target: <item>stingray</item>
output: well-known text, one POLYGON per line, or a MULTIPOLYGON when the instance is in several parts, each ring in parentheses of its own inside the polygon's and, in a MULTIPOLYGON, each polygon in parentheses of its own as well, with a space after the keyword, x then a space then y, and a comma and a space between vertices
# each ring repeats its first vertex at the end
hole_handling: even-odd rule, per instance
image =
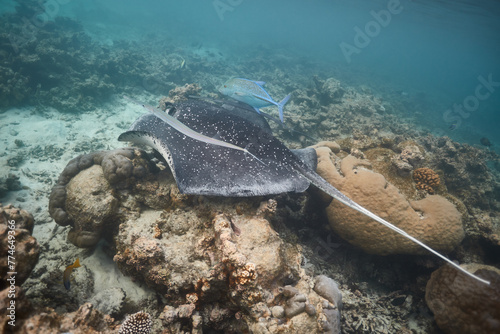
POLYGON ((128 131, 121 134, 117 140, 150 146, 160 153, 169 165, 181 193, 188 194, 239 197, 268 195, 289 192, 303 192, 312 184, 342 203, 362 213, 416 243, 468 275, 488 285, 489 282, 465 270, 458 265, 412 236, 351 200, 315 172, 317 157, 314 149, 289 150, 281 141, 274 137, 268 124, 262 115, 249 111, 248 107, 206 100, 190 99, 191 100, 170 105, 166 112, 134 101, 151 112, 142 115, 132 124, 128 131))

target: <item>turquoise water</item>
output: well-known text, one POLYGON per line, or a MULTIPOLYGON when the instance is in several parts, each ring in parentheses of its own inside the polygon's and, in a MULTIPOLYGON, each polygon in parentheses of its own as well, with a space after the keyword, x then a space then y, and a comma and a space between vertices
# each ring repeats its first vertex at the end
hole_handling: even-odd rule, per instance
MULTIPOLYGON (((286 59, 303 59, 306 73, 308 63, 322 64, 319 68, 311 66, 310 75, 333 70, 339 79, 347 84, 362 85, 381 90, 391 90, 426 100, 423 107, 408 108, 410 113, 418 111, 419 123, 439 135, 447 135, 457 140, 477 144, 480 137, 486 136, 494 143, 500 143, 497 127, 500 122, 500 36, 500 3, 496 1, 325 1, 196 0, 184 1, 100 1, 50 0, 42 7, 38 4, 40 17, 48 22, 59 16, 68 16, 77 20, 94 40, 111 47, 119 40, 133 40, 144 46, 144 57, 152 54, 150 42, 165 39, 164 51, 180 48, 196 50, 202 46, 220 54, 230 67, 232 61, 250 59, 257 54, 265 60, 280 55, 285 59, 281 65, 286 72, 286 59), (479 88, 486 81, 493 82, 492 86, 479 88), (452 107, 463 105, 463 111, 452 107)), ((242 73, 254 80, 273 80, 275 85, 281 84, 269 74, 269 78, 252 77, 252 71, 242 73)), ((14 1, 3 1, 2 11, 12 11, 14 1)), ((196 81, 196 72, 191 80, 196 81)))
MULTIPOLYGON (((265 88, 276 102, 289 94, 293 95, 284 108, 285 125, 298 131, 289 133, 270 121, 274 134, 290 148, 302 148, 320 141, 338 141, 341 159, 346 153, 372 161, 375 168, 385 169, 388 146, 396 158, 408 146, 412 168, 419 164, 439 171, 444 192, 461 200, 467 239, 449 257, 460 262, 476 261, 498 265, 496 237, 500 230, 498 172, 500 168, 498 156, 488 150, 500 152, 500 1, 367 0, 317 1, 279 0, 169 0, 2 0, 0 7, 0 201, 32 212, 36 220, 34 235, 42 246, 40 262, 25 286, 33 302, 71 312, 93 289, 84 286, 87 281, 99 287, 100 277, 106 281, 105 289, 121 286, 124 291, 137 291, 136 283, 124 279, 109 256, 114 251, 100 243, 93 256, 66 241, 68 227, 62 230, 49 215, 49 195, 69 160, 86 153, 118 148, 129 145, 116 139, 146 110, 124 100, 123 94, 153 106, 173 89, 192 84, 190 93, 221 99, 216 88, 230 78, 238 77, 267 82, 265 88), (80 255, 83 268, 72 273, 80 278, 71 286, 72 300, 54 298, 65 288, 61 285, 44 286, 62 273, 80 255), (414 141, 428 152, 414 155, 414 141), (475 146, 458 145, 440 136, 475 146), (88 280, 89 273, 97 273, 95 279, 88 280)), ((332 232, 327 230, 323 204, 310 202, 319 197, 312 191, 301 199, 292 195, 278 198, 279 222, 282 218, 294 233, 323 260, 340 268, 341 282, 351 282, 348 289, 373 289, 373 305, 364 311, 375 319, 394 317, 392 324, 412 323, 415 314, 427 324, 413 324, 425 328, 432 321, 424 306, 424 280, 439 263, 405 256, 388 258, 369 255, 348 245, 332 232), (414 301, 411 311, 388 313, 379 300, 398 308, 387 296, 400 300, 403 289, 414 301)), ((367 307, 365 297, 357 298, 346 311, 343 326, 355 326, 350 316, 367 307)), ((399 169, 389 181, 409 180, 407 166, 391 162, 391 170, 399 169)), ((140 234, 152 223, 149 208, 138 224, 140 234)), ((279 109, 273 105, 265 110, 277 119, 279 109)), ((133 209, 135 205, 120 199, 122 208, 133 209)), ((138 300, 147 293, 140 291, 131 295, 138 300)), ((203 198, 193 202, 203 210, 203 198)), ((118 320, 128 309, 121 306, 118 320)), ((364 318, 356 315, 354 320, 361 324, 364 318)))

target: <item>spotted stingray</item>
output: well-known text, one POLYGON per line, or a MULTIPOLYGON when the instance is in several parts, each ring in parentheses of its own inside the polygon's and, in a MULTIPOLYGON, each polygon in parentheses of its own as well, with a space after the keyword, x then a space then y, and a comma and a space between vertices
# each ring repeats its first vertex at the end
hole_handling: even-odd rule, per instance
POLYGON ((172 105, 164 112, 152 107, 136 102, 150 111, 137 119, 126 132, 120 135, 118 140, 151 146, 161 154, 169 165, 181 193, 226 196, 254 196, 304 191, 312 184, 342 203, 362 213, 416 243, 468 275, 487 284, 489 282, 468 272, 450 260, 404 231, 376 215, 353 201, 330 184, 314 171, 317 158, 314 149, 290 150, 272 134, 271 129, 262 115, 249 111, 247 107, 204 100, 190 99, 190 100, 172 105))

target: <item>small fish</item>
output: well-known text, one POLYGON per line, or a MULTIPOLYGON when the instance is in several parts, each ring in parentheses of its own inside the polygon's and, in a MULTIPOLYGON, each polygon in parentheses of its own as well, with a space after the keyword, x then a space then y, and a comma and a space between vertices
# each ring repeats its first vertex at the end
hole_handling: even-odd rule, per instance
POLYGON ((490 147, 493 145, 488 138, 484 137, 483 136, 480 140, 480 142, 483 146, 490 147))
POLYGON ((280 120, 283 124, 283 108, 290 98, 291 94, 287 95, 280 103, 274 101, 263 87, 266 82, 259 81, 255 81, 239 78, 234 78, 227 81, 219 88, 219 92, 234 99, 248 104, 254 108, 259 114, 260 112, 259 108, 275 105, 278 107, 280 120))
POLYGON ((70 290, 70 276, 72 272, 72 270, 77 268, 80 267, 79 259, 78 257, 74 263, 74 264, 67 266, 64 272, 63 277, 63 281, 64 285, 67 290, 70 290))
POLYGON ((453 130, 457 129, 458 125, 458 121, 454 120, 456 121, 452 122, 449 126, 449 129, 453 131, 453 130))
POLYGON ((182 60, 180 65, 180 69, 184 68, 185 63, 185 59, 181 57, 182 60))

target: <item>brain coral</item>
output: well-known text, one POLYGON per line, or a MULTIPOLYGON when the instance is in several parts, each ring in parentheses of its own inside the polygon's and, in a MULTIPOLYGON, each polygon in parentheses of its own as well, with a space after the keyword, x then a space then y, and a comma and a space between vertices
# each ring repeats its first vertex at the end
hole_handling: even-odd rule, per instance
POLYGON ((500 270, 491 266, 475 264, 465 264, 463 268, 490 281, 490 285, 479 282, 454 269, 450 265, 446 265, 432 273, 431 277, 427 284, 425 297, 427 304, 434 314, 436 322, 445 333, 485 333, 500 333, 500 270))
POLYGON ((108 224, 117 220, 119 202, 115 191, 129 187, 143 177, 150 171, 155 169, 154 165, 145 158, 145 152, 132 148, 124 148, 110 151, 101 151, 79 156, 68 163, 51 192, 49 203, 49 213, 56 223, 63 226, 71 225, 73 227, 68 235, 68 239, 78 247, 93 247, 99 240, 102 232, 108 224))
MULTIPOLYGON (((317 172, 341 191, 356 202, 438 251, 449 252, 459 244, 464 236, 460 213, 456 209, 454 205, 441 196, 433 195, 419 201, 410 202, 399 192, 397 188, 387 182, 384 176, 362 167, 370 164, 365 160, 361 160, 349 155, 340 162, 340 174, 330 158, 331 151, 327 148, 317 148, 318 158, 318 165, 317 172)), ((382 255, 395 254, 426 254, 424 249, 375 221, 336 201, 332 201, 327 210, 327 215, 331 226, 342 238, 370 253, 382 255)))

